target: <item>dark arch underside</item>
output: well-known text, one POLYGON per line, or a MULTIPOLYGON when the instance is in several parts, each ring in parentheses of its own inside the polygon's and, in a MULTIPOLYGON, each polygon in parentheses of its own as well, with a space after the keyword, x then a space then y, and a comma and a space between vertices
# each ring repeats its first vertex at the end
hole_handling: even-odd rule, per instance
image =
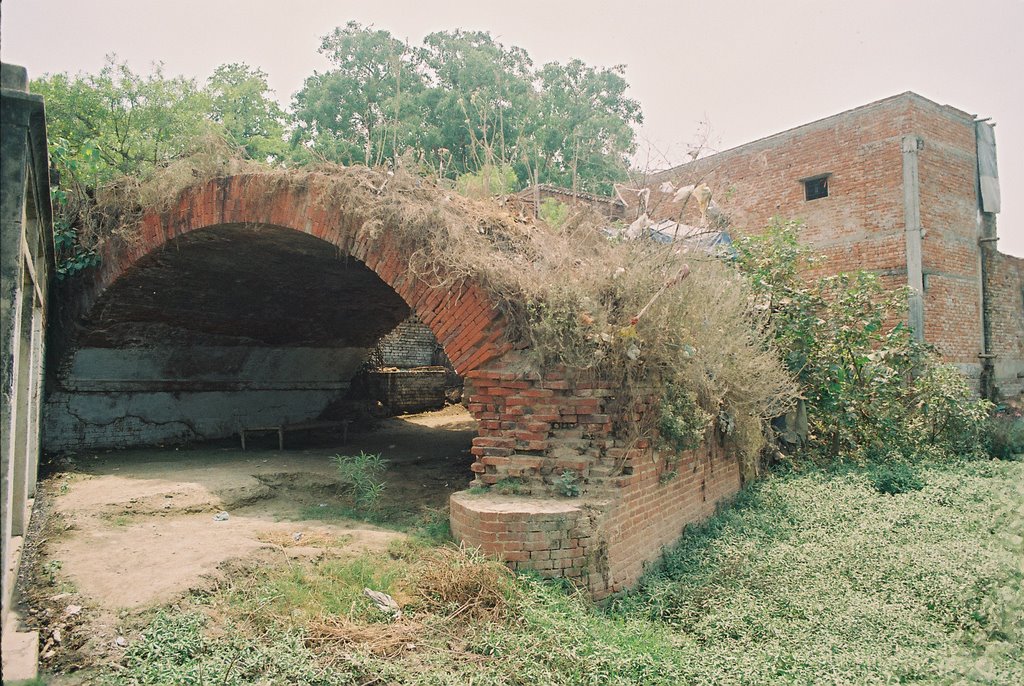
POLYGON ((222 225, 185 234, 143 258, 106 290, 84 321, 79 338, 80 346, 107 348, 148 346, 158 342, 188 345, 230 345, 368 348, 410 314, 408 305, 371 270, 356 259, 342 255, 329 243, 294 230, 258 225, 222 225))

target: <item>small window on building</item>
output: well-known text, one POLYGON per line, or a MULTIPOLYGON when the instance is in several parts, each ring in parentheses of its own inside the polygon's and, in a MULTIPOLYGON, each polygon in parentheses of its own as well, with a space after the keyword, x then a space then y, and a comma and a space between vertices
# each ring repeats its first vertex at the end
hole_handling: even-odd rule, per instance
POLYGON ((829 193, 829 174, 819 176, 803 180, 805 191, 805 200, 808 201, 828 197, 829 193))

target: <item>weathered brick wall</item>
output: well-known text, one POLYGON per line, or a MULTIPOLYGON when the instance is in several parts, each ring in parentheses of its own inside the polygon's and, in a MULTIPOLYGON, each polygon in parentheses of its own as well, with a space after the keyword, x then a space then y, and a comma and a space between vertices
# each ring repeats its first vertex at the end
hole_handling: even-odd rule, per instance
MULTIPOLYGON (((775 217, 803 220, 805 227, 802 239, 830 257, 825 268, 834 272, 861 268, 905 276, 901 140, 910 127, 913 105, 904 98, 894 98, 783 132, 656 175, 651 181, 653 214, 657 218, 678 216, 681 206, 672 204, 669 197, 657 190, 662 181, 671 180, 678 186, 704 181, 711 188, 714 200, 731 222, 730 231, 737 234, 760 232, 775 217), (829 197, 806 201, 802 179, 829 173, 829 197)), ((684 221, 698 223, 696 202, 686 204, 684 221)))
POLYGON ((411 315, 378 343, 375 353, 375 362, 383 367, 395 367, 404 369, 434 365, 437 342, 430 328, 421 322, 415 315, 411 315))
POLYGON ((609 593, 629 588, 641 574, 645 564, 656 558, 662 548, 672 545, 681 536, 686 525, 702 521, 714 513, 717 507, 735 495, 742 485, 738 459, 721 445, 714 431, 702 447, 678 456, 657 455, 648 448, 631 460, 632 474, 618 478, 619 495, 601 528, 607 548, 606 576, 599 585, 609 593))
POLYGON ((368 389, 371 399, 380 401, 388 410, 390 414, 401 414, 440 409, 445 405, 445 392, 447 388, 448 370, 442 367, 400 370, 370 370, 367 375, 368 389))
POLYGON ((589 587, 591 569, 599 568, 593 552, 600 548, 591 516, 600 512, 599 508, 589 507, 576 500, 482 494, 469 492, 453 494, 450 503, 452 533, 455 538, 507 562, 512 569, 535 571, 546 577, 565 577, 589 587))
POLYGON ((976 189, 977 158, 974 120, 970 115, 920 99, 912 110, 912 132, 923 138, 924 146, 919 152, 921 221, 925 232, 922 242, 922 264, 925 283, 925 337, 946 360, 957 363, 972 376, 980 370, 978 354, 982 352, 981 281, 978 212, 976 189))
MULTIPOLYGON (((644 564, 657 558, 662 548, 676 540, 686 525, 708 517, 719 503, 737 492, 741 484, 738 459, 719 443, 713 430, 702 448, 679 455, 656 452, 647 439, 637 439, 621 428, 638 418, 632 408, 623 408, 614 387, 606 382, 575 380, 558 369, 542 375, 491 369, 473 372, 466 378, 470 387, 469 408, 480 423, 480 436, 473 441, 475 486, 485 487, 516 479, 516 489, 529 492, 529 497, 459 494, 452 499, 452 531, 462 540, 508 560, 518 569, 534 569, 545 575, 570 577, 600 596, 626 588, 639 578, 644 564), (563 497, 561 479, 567 471, 581 490, 581 499, 563 497)), ((517 368, 515 361, 507 358, 505 368, 517 368)))
MULTIPOLYGON (((935 103, 909 92, 789 130, 655 175, 649 180, 651 216, 698 223, 696 202, 683 207, 672 203, 670 195, 658 190, 666 179, 678 185, 707 182, 723 214, 730 220, 733 234, 758 233, 774 216, 804 220, 804 240, 828 258, 812 275, 864 269, 878 273, 887 285, 895 287, 907 284, 902 154, 901 141, 905 135, 918 135, 924 144, 918 153, 924 288, 924 336, 946 360, 955 363, 974 379, 980 375, 979 354, 982 350, 981 285, 974 117, 965 112, 935 103), (829 197, 806 201, 802 179, 829 173, 829 197)), ((1008 305, 993 308, 995 329, 1015 331, 1021 316, 1008 305)), ((1022 364, 1019 349, 1015 351, 1011 333, 1009 344, 1004 342, 997 376, 1005 379, 1010 366, 1022 364)), ((1012 299, 1013 288, 1001 286, 1003 297, 1012 299)))
POLYGON ((995 383, 1001 397, 1011 397, 1024 392, 1024 258, 997 253, 990 279, 993 296, 989 304, 992 321, 992 352, 997 355, 995 362, 995 383))

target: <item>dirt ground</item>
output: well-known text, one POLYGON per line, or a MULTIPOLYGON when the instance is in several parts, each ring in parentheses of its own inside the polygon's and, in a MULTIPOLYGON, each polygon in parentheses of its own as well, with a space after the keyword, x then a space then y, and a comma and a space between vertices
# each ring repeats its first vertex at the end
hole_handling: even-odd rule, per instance
POLYGON ((398 529, 429 517, 439 518, 451 493, 465 488, 471 478, 469 450, 476 424, 460 405, 436 412, 383 420, 371 431, 351 431, 346 442, 337 434, 286 435, 286 449, 278 452, 274 435, 252 441, 244 453, 235 440, 178 448, 157 448, 77 455, 67 469, 52 475, 41 484, 42 525, 21 594, 28 600, 27 620, 39 627, 44 665, 71 670, 115 655, 126 620, 153 607, 169 604, 189 591, 212 587, 223 574, 244 573, 245 567, 267 557, 310 558, 326 555, 344 557, 386 548, 391 541, 404 535, 398 529), (343 516, 351 503, 343 497, 331 455, 378 452, 387 460, 386 485, 377 516, 387 526, 377 526, 343 516), (229 513, 225 521, 213 519, 221 511, 229 513))

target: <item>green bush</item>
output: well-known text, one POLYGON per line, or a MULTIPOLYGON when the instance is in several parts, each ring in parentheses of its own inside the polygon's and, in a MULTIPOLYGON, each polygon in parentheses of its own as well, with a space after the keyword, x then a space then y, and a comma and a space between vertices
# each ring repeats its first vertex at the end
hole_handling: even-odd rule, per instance
POLYGON ((790 371, 796 376, 806 402, 809 431, 805 455, 824 462, 847 456, 859 461, 898 456, 904 459, 982 453, 984 446, 984 424, 992 404, 974 397, 964 378, 954 367, 942 364, 930 347, 916 340, 906 321, 907 289, 890 290, 873 274, 862 271, 809 279, 805 271, 820 261, 798 242, 799 223, 776 221, 761 234, 736 241, 736 264, 755 290, 756 306, 768 312, 776 342, 790 371))
POLYGON ((1020 459, 1024 452, 1024 418, 1017 416, 996 415, 985 424, 985 437, 986 449, 991 456, 1000 459, 1020 459))
POLYGON ((926 483, 916 469, 906 463, 898 462, 878 464, 872 471, 869 476, 873 488, 880 493, 892 495, 902 494, 923 489, 926 483))
POLYGON ((569 215, 570 207, 554 198, 546 198, 541 201, 538 213, 539 217, 551 227, 558 229, 565 225, 569 215))
POLYGON ((663 445, 677 452, 695 449, 700 446, 712 416, 698 405, 695 394, 670 383, 661 402, 657 426, 658 435, 663 445))

